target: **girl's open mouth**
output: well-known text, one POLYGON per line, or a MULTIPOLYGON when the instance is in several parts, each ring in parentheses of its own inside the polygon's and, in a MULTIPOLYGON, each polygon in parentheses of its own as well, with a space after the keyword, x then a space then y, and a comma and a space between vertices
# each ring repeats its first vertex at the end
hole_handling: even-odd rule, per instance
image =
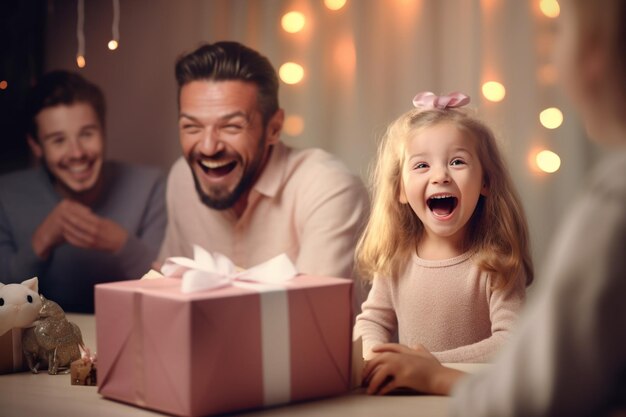
POLYGON ((440 217, 447 217, 454 211, 458 204, 458 198, 451 195, 436 195, 428 198, 427 203, 428 206, 435 216, 440 217))

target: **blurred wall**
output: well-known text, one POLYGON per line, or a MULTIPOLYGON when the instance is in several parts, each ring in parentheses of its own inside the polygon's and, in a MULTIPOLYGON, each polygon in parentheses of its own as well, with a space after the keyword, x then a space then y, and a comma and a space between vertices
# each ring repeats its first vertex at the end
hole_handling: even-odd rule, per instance
MULTIPOLYGON (((529 217, 535 263, 540 266, 546 254, 547 244, 568 203, 575 195, 598 152, 586 142, 581 126, 554 84, 557 77, 549 67, 555 22, 540 13, 537 1, 469 0, 351 0, 337 12, 327 9, 321 0, 143 0, 121 1, 120 47, 110 52, 106 45, 111 37, 112 3, 108 0, 85 1, 86 67, 78 71, 104 88, 108 103, 108 155, 119 160, 158 165, 166 170, 180 154, 177 135, 176 87, 173 72, 174 61, 181 52, 193 50, 202 43, 228 39, 241 41, 265 54, 277 67, 288 60, 300 63, 306 71, 302 82, 294 85, 281 84, 281 104, 288 116, 299 116, 304 123, 302 134, 284 135, 285 142, 297 147, 319 146, 340 156, 352 171, 366 177, 378 141, 388 123, 411 107, 411 99, 418 91, 429 90, 440 93, 458 90, 470 94, 480 115, 492 125, 500 140, 529 217), (562 167, 554 174, 541 173, 531 165, 535 152, 545 147, 561 155, 562 167), (295 35, 284 32, 279 24, 283 14, 290 10, 301 10, 307 19, 304 29, 295 35), (566 117, 562 126, 554 130, 545 129, 537 118, 542 108, 558 106, 566 117), (497 80, 506 86, 506 97, 499 103, 488 102, 480 93, 483 81, 497 80)), ((48 0, 46 40, 46 69, 64 68, 75 70, 77 1, 48 0)))

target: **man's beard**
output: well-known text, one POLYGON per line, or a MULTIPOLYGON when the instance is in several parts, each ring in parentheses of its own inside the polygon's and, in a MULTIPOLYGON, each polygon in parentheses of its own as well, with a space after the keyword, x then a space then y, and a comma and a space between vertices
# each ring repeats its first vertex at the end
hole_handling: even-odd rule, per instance
POLYGON ((245 169, 243 174, 239 182, 231 192, 225 191, 216 196, 211 196, 204 192, 196 175, 195 170, 192 169, 194 184, 199 197, 204 204, 212 209, 221 210, 225 210, 230 208, 252 187, 258 176, 260 170, 264 161, 265 151, 265 145, 266 139, 265 132, 259 142, 259 146, 255 157, 245 169))

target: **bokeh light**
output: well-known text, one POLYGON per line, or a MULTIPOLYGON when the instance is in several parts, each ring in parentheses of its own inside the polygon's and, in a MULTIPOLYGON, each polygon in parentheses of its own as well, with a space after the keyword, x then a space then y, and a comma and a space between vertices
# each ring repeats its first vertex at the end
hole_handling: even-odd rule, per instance
POLYGON ((552 173, 556 172, 560 168, 561 162, 559 155, 551 151, 547 150, 543 150, 538 152, 535 158, 536 166, 542 171, 548 173, 552 173))
POLYGON ((499 102, 503 100, 506 94, 505 87, 500 83, 496 81, 487 81, 482 86, 482 92, 485 98, 490 101, 495 102, 499 102))
POLYGON ((356 51, 354 42, 351 36, 345 36, 345 37, 338 39, 335 44, 334 49, 333 56, 336 67, 338 71, 349 79, 353 78, 356 67, 356 51))
POLYGON ((110 40, 108 43, 108 49, 111 50, 116 50, 118 48, 119 44, 117 40, 110 40))
POLYGON ((555 129, 559 127, 563 122, 563 116, 562 111, 555 107, 550 107, 542 111, 539 116, 540 122, 545 128, 550 129, 555 129))
POLYGON ((2 80, 1 82, 0 80, 0 90, 6 90, 8 87, 8 82, 6 80, 2 80))
POLYGON ((304 28, 306 21, 304 14, 300 12, 296 11, 292 11, 287 13, 282 17, 281 21, 281 25, 284 30, 289 33, 296 33, 300 31, 304 28))
POLYGON ((560 6, 557 0, 540 0, 539 6, 542 13, 546 16, 550 18, 555 18, 559 16, 560 12, 560 6))
POLYGON ((348 0, 324 0, 324 3, 327 8, 331 10, 339 10, 344 7, 347 1, 348 0))
POLYGON ((279 75, 282 81, 288 84, 297 84, 303 79, 304 75, 304 70, 302 66, 298 64, 291 62, 287 62, 280 67, 279 71, 279 75))
POLYGON ((77 66, 80 68, 84 68, 86 65, 86 61, 84 56, 82 55, 77 55, 76 60, 77 66))
POLYGON ((286 117, 283 126, 283 131, 287 134, 294 137, 299 135, 303 133, 304 129, 304 120, 302 116, 298 115, 290 115, 286 117))

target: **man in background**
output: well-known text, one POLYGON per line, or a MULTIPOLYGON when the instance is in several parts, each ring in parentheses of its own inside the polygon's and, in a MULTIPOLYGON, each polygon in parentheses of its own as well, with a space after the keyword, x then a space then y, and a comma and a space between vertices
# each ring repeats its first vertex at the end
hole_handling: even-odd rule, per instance
POLYGON ((104 160, 105 101, 101 90, 78 74, 64 71, 55 71, 44 75, 33 89, 27 102, 28 144, 39 163, 38 167, 0 176, 0 283, 20 282, 34 276, 39 276, 39 289, 44 296, 58 303, 67 311, 92 313, 94 309, 94 285, 98 283, 142 277, 156 257, 163 237, 166 220, 163 175, 155 169, 104 160))

